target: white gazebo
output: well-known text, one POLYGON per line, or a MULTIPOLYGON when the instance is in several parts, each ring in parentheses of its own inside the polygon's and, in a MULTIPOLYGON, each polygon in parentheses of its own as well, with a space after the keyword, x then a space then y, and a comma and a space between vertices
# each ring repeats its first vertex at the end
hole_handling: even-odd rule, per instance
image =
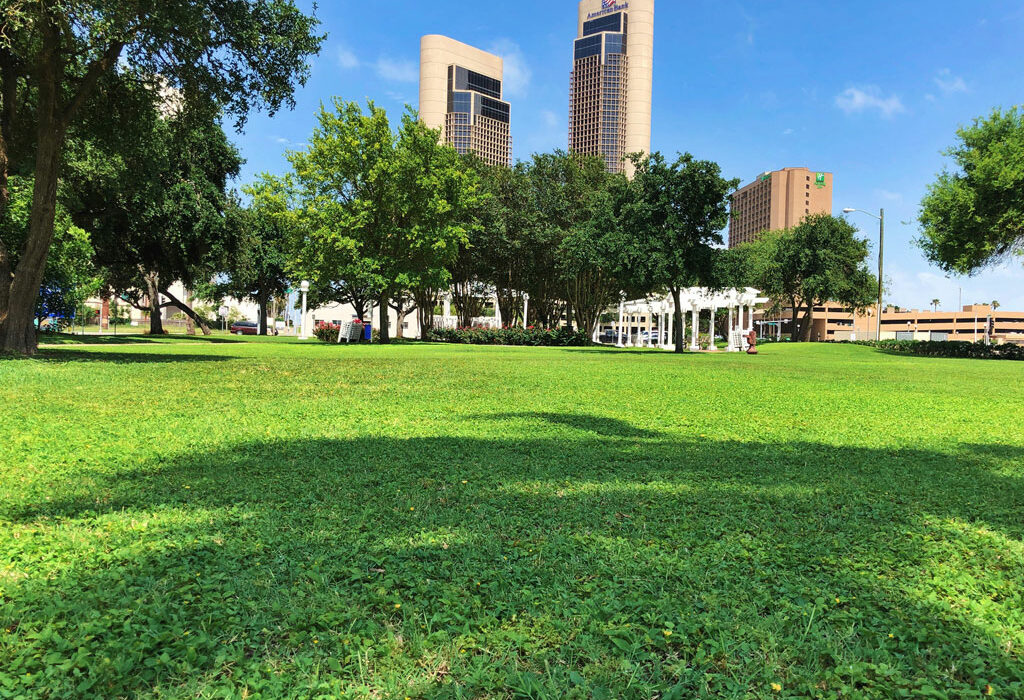
MULTIPOLYGON (((718 310, 729 309, 729 320, 727 338, 727 352, 739 352, 746 349, 745 337, 754 328, 754 313, 756 306, 769 302, 754 288, 719 290, 711 290, 703 288, 683 289, 680 295, 680 310, 683 324, 682 335, 684 343, 690 330, 690 351, 716 351, 714 324, 718 310), (700 341, 702 313, 710 311, 707 321, 708 335, 707 348, 702 347, 700 341)), ((674 349, 675 302, 671 295, 650 297, 642 300, 624 301, 620 302, 617 347, 658 347, 668 350, 674 349), (646 318, 646 330, 637 324, 633 319, 646 318)))

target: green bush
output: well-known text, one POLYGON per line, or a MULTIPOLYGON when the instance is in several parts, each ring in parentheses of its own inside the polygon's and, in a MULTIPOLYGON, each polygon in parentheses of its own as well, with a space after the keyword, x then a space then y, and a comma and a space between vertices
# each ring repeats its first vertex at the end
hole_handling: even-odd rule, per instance
POLYGON ((324 325, 318 327, 313 331, 316 338, 323 342, 330 343, 337 343, 340 327, 336 325, 324 325))
POLYGON ((435 329, 427 333, 426 341, 438 343, 484 345, 551 347, 584 347, 591 344, 591 340, 586 333, 564 329, 540 329, 532 328, 505 328, 501 329, 477 328, 435 329))
POLYGON ((901 340, 885 340, 881 341, 854 341, 849 344, 873 347, 892 353, 931 357, 973 359, 998 359, 1024 361, 1024 347, 1010 344, 1004 345, 987 345, 983 343, 977 343, 958 341, 923 341, 901 340))

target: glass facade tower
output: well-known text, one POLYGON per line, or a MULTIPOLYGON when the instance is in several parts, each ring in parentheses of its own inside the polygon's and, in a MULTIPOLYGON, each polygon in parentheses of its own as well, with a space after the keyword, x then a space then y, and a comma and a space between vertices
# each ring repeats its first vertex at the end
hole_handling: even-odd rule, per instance
POLYGON ((510 125, 510 104, 502 99, 503 62, 500 58, 448 38, 433 35, 422 38, 421 44, 420 117, 429 127, 440 130, 442 140, 463 154, 473 153, 490 165, 510 165, 512 157, 510 125))
POLYGON ((632 174, 632 166, 624 160, 632 152, 650 152, 650 126, 653 65, 653 0, 582 0, 579 9, 579 32, 574 44, 573 68, 570 80, 569 147, 570 151, 602 157, 609 172, 632 174))

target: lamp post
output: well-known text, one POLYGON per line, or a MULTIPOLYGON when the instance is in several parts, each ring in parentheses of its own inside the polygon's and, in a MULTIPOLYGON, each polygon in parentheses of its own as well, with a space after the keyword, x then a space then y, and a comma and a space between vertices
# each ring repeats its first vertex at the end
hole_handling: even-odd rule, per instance
POLYGON ((308 338, 307 319, 307 296, 310 286, 310 282, 305 280, 301 282, 300 288, 302 296, 302 305, 301 328, 300 340, 305 340, 308 338))
POLYGON ((842 211, 847 214, 858 212, 866 214, 879 220, 880 224, 879 243, 879 269, 878 274, 879 280, 878 296, 876 341, 881 341, 882 314, 883 304, 884 282, 884 246, 885 224, 885 210, 881 209, 879 215, 863 210, 851 208, 847 208, 842 211))

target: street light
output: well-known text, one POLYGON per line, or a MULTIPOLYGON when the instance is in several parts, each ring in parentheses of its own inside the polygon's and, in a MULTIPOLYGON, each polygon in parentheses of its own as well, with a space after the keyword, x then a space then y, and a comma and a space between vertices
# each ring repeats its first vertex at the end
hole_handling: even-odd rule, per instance
POLYGON ((885 210, 881 209, 879 215, 863 210, 851 208, 845 208, 842 213, 847 214, 859 212, 878 219, 880 223, 879 244, 879 257, 878 272, 879 282, 878 295, 876 340, 881 342, 882 311, 883 307, 884 277, 883 278, 884 269, 884 246, 885 224, 885 210))
POLYGON ((305 340, 308 338, 307 331, 307 294, 310 288, 310 282, 305 280, 300 283, 300 288, 302 296, 302 305, 301 328, 300 340, 305 340))

